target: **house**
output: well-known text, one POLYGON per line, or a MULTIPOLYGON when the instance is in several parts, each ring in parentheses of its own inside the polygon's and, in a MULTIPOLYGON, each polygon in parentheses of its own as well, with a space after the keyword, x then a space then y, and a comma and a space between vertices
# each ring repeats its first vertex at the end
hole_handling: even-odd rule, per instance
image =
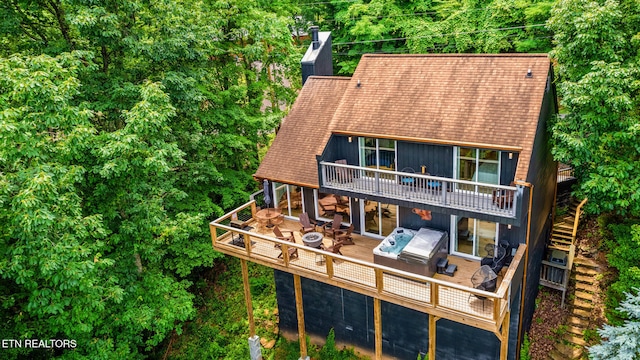
MULTIPOLYGON (((210 223, 214 248, 224 253, 275 268, 281 332, 325 337, 332 327, 337 341, 370 351, 377 358, 415 359, 418 354, 429 354, 429 359, 517 359, 522 336, 531 323, 538 287, 538 280, 554 208, 557 167, 551 156, 546 128, 547 120, 558 111, 550 61, 546 54, 508 54, 372 55, 364 55, 352 77, 309 76, 254 177, 267 183, 266 196, 289 223, 280 226, 292 228, 297 244, 277 240, 269 229, 256 230, 256 202, 251 202, 210 223), (303 211, 319 222, 331 222, 336 213, 342 216, 343 226, 353 225, 356 246, 344 246, 343 256, 302 245, 295 221, 303 211), (422 231, 439 231, 438 259, 384 259, 374 255, 383 240, 398 235, 399 228, 417 235, 422 231), (488 252, 495 252, 504 249, 508 263, 498 275, 498 285, 487 291, 475 288, 470 278, 488 252), (458 269, 448 275, 432 261, 444 258, 458 269), (228 221, 242 213, 250 220, 238 227, 228 221)), ((246 291, 249 314, 252 323, 250 294, 246 291)), ((301 346, 301 358, 307 355, 304 342, 301 346)))

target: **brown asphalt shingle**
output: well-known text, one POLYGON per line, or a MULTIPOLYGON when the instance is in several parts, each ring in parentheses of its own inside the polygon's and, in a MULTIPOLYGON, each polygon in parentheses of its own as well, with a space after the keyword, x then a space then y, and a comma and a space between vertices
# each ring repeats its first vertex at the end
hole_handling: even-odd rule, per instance
POLYGON ((331 130, 328 125, 351 79, 347 77, 319 77, 315 76, 309 78, 300 92, 293 106, 288 115, 283 121, 277 135, 254 176, 258 178, 266 178, 278 182, 289 183, 318 188, 318 179, 316 154, 321 154, 331 134, 331 130))
POLYGON ((366 134, 373 136, 397 138, 407 137, 423 141, 456 144, 476 144, 480 147, 515 148, 521 149, 515 178, 525 180, 550 68, 550 60, 546 54, 501 54, 497 55, 445 54, 441 55, 364 55, 351 78, 315 78, 311 84, 306 84, 256 175, 281 181, 318 186, 316 155, 321 153, 331 132, 366 134), (312 163, 302 165, 302 158, 312 163), (533 76, 526 77, 529 68, 533 76))

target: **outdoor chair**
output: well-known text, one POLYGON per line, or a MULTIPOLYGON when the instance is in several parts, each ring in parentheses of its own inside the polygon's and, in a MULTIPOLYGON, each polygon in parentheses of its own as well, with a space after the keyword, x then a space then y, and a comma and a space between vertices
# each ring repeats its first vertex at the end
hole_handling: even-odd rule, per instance
POLYGON ((327 251, 332 253, 337 254, 343 255, 340 250, 341 248, 344 244, 340 241, 334 241, 332 245, 329 247, 324 249, 327 251))
MULTIPOLYGON (((472 285, 476 289, 485 291, 494 292, 497 286, 497 276, 495 272, 487 265, 482 265, 479 269, 475 271, 471 278, 472 285)), ((484 313, 484 303, 487 299, 486 297, 473 294, 472 293, 469 297, 470 300, 472 296, 482 301, 483 311, 484 313)))
MULTIPOLYGON (((285 230, 284 231, 289 233, 289 235, 285 236, 282 231, 277 227, 279 226, 274 226, 273 231, 277 239, 294 243, 296 242, 293 231, 285 230)), ((289 258, 298 258, 298 249, 294 247, 289 247, 288 250, 289 258)), ((273 246, 276 248, 282 250, 282 245, 277 243, 273 246)), ((281 251, 277 258, 283 258, 283 252, 281 251)))
POLYGON ((334 237, 335 240, 341 242, 345 245, 354 245, 354 243, 352 237, 352 233, 354 229, 354 225, 350 223, 350 226, 345 230, 339 230, 335 232, 334 237))
POLYGON ((334 217, 333 221, 328 223, 323 226, 323 235, 325 236, 329 236, 333 238, 334 238, 336 232, 340 230, 340 227, 343 219, 342 215, 338 214, 337 213, 334 217))
MULTIPOLYGON (((405 176, 399 175, 399 180, 401 185, 412 186, 415 184, 415 178, 412 176, 405 176)), ((402 172, 414 174, 415 172, 416 171, 412 168, 410 167, 406 167, 399 171, 402 172)))
POLYGON ((293 231, 288 230, 284 230, 284 231, 289 233, 290 234, 285 236, 278 226, 274 226, 273 228, 273 232, 279 240, 293 242, 295 243, 295 239, 293 231))
POLYGON ((310 219, 308 213, 304 212, 299 215, 299 222, 301 226, 300 233, 303 234, 316 231, 316 227, 317 223, 313 220, 310 219))
POLYGON ((490 267, 494 272, 494 273, 499 274, 501 270, 505 265, 508 259, 507 254, 507 248, 504 246, 508 246, 508 242, 501 242, 500 245, 487 244, 485 247, 487 254, 481 261, 481 265, 486 265, 490 267))

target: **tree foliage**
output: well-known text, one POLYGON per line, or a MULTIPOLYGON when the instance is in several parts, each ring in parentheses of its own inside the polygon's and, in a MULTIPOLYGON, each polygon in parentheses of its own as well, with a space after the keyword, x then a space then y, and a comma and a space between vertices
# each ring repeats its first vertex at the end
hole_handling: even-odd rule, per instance
POLYGON ((616 326, 606 325, 601 329, 598 330, 598 334, 604 339, 601 344, 596 345, 589 347, 589 355, 590 359, 597 360, 605 359, 610 360, 619 360, 640 359, 640 299, 639 288, 634 288, 632 292, 626 293, 626 299, 618 306, 618 311, 627 314, 628 319, 622 325, 616 326))
POLYGON ((586 210, 593 213, 614 212, 623 215, 640 216, 640 184, 632 179, 640 178, 640 147, 637 140, 640 135, 639 100, 638 31, 640 11, 634 1, 594 1, 560 0, 554 8, 548 25, 554 31, 556 46, 552 53, 558 64, 557 69, 559 80, 558 91, 566 113, 555 121, 552 127, 555 157, 560 161, 573 165, 581 184, 576 194, 580 197, 589 197, 586 210))
POLYGON ((297 85, 297 49, 293 47, 289 30, 290 18, 284 8, 250 1, 198 1, 40 0, 36 1, 12 0, 0 3, 0 27, 3 31, 0 59, 0 290, 0 339, 75 339, 79 347, 71 351, 22 349, 2 350, 8 357, 61 355, 72 358, 141 358, 195 314, 190 286, 203 267, 209 266, 217 255, 211 247, 206 221, 245 201, 256 186, 251 176, 258 164, 258 145, 263 143, 291 101, 297 85))

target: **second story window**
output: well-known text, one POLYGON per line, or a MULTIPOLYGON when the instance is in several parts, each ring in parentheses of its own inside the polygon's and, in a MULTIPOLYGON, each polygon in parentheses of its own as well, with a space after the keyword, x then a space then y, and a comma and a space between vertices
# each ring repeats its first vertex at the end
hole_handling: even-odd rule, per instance
MULTIPOLYGON (((455 163, 457 167, 456 172, 456 178, 458 179, 487 184, 499 184, 500 164, 500 151, 496 150, 490 150, 461 147, 457 147, 455 153, 456 158, 455 163)), ((460 184, 460 188, 471 191, 473 186, 468 186, 460 184)))
POLYGON ((370 138, 360 137, 359 140, 360 166, 386 170, 395 170, 396 143, 395 140, 370 138))

